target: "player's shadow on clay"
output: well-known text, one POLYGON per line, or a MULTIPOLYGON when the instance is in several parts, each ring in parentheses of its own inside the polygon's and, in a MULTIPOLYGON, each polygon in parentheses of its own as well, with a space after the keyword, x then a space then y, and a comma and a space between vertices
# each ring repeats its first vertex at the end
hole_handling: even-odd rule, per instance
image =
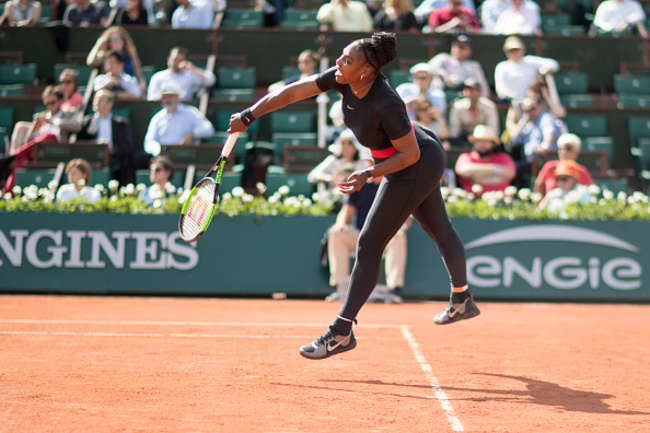
MULTIPOLYGON (((448 395, 449 400, 492 401, 507 401, 519 403, 530 403, 558 408, 574 412, 632 415, 650 415, 648 412, 635 411, 613 410, 604 400, 615 397, 608 394, 576 390, 564 387, 554 383, 518 376, 484 373, 473 373, 479 375, 498 377, 506 379, 517 380, 526 384, 526 390, 465 388, 449 386, 443 386, 442 390, 451 392, 460 391, 489 394, 502 397, 453 398, 448 395)), ((416 388, 432 388, 427 385, 407 385, 374 380, 366 381, 350 381, 333 379, 327 382, 346 382, 363 383, 369 385, 381 385, 416 388)))

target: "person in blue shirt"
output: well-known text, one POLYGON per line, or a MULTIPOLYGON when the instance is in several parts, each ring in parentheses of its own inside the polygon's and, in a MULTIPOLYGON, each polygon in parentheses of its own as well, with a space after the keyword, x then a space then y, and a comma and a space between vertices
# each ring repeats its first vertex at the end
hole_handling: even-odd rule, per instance
POLYGON ((146 152, 154 156, 160 155, 162 145, 198 145, 201 138, 207 138, 214 135, 215 129, 209 120, 195 107, 181 103, 180 98, 182 90, 173 83, 168 83, 161 89, 161 97, 163 109, 154 115, 150 122, 144 141, 144 147, 146 152))
POLYGON ((197 29, 209 29, 212 27, 214 19, 214 12, 211 1, 203 2, 187 0, 177 0, 178 7, 175 10, 172 15, 171 24, 174 29, 186 28, 197 29))

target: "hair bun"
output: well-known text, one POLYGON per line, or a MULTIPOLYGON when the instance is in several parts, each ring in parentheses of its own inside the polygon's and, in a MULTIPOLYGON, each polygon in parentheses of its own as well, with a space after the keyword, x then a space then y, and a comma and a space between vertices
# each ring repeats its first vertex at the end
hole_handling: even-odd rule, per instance
POLYGON ((391 62, 396 56, 396 37, 395 33, 380 32, 372 34, 371 42, 377 56, 378 67, 381 68, 391 62))

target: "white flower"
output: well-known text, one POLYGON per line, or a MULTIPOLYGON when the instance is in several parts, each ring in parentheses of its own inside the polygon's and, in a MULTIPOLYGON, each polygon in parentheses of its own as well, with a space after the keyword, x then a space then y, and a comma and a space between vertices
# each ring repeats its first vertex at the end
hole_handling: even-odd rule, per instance
POLYGON ((131 183, 129 183, 125 188, 125 193, 128 195, 133 195, 135 192, 135 186, 131 183))
POLYGON ((146 189, 146 185, 144 183, 140 183, 136 186, 136 190, 139 192, 141 192, 145 190, 146 189))
POLYGON ((233 188, 232 192, 232 196, 235 197, 240 197, 244 195, 245 194, 245 190, 241 187, 238 186, 238 187, 233 188))
POLYGON ((53 180, 48 183, 48 188, 52 190, 56 189, 58 185, 57 181, 55 180, 53 180))
POLYGON ((508 186, 505 190, 504 192, 506 196, 510 197, 514 197, 517 193, 517 187, 513 186, 508 186))
POLYGON ((625 203, 627 200, 627 195, 624 191, 620 191, 617 195, 617 200, 620 202, 625 203))
POLYGON ((600 195, 601 189, 598 185, 594 184, 588 186, 587 190, 589 193, 590 194, 595 197, 600 195))
POLYGON ((3 199, 9 201, 7 200, 11 200, 13 198, 11 193, 8 192, 4 194, 3 199))
POLYGON ((290 193, 290 189, 289 186, 285 185, 283 185, 278 189, 278 193, 281 195, 287 195, 290 193))
POLYGON ((533 192, 532 194, 531 192, 530 198, 533 203, 539 203, 542 199, 543 197, 541 193, 537 192, 533 192))
POLYGON ((166 192, 170 194, 175 194, 176 192, 176 187, 170 182, 166 182, 164 187, 166 192))
POLYGON ((20 186, 14 186, 12 189, 13 196, 14 195, 20 195, 22 192, 22 190, 20 186))
POLYGON ((165 195, 164 191, 161 189, 159 185, 155 184, 151 186, 149 194, 152 199, 162 199, 165 195))
POLYGON ((577 190, 572 190, 567 193, 565 197, 565 201, 568 203, 575 203, 579 202, 582 196, 582 192, 581 192, 577 190))
POLYGON ((483 191, 483 186, 477 183, 477 184, 472 185, 471 191, 476 195, 480 195, 483 191))
POLYGON ((269 197, 268 201, 271 205, 272 204, 278 203, 278 202, 280 198, 278 194, 276 193, 269 197))
POLYGON ((649 197, 644 194, 645 193, 638 191, 636 191, 632 194, 638 202, 648 203, 649 201, 649 197))
POLYGON ((104 186, 101 184, 96 184, 94 187, 95 190, 97 191, 101 194, 104 190, 104 186))
POLYGON ((154 209, 155 208, 158 209, 162 207, 163 201, 159 199, 155 199, 157 200, 154 200, 152 205, 154 209))
POLYGON ((440 188, 443 199, 445 199, 449 196, 450 192, 450 188, 446 186, 441 186, 441 188, 440 188))
POLYGON ((250 203, 254 200, 254 196, 250 194, 244 194, 242 197, 242 201, 245 203, 250 203))
POLYGON ((267 186, 262 182, 257 182, 256 187, 260 194, 264 194, 267 190, 267 186))
POLYGON ((530 200, 531 198, 532 190, 531 192, 530 188, 523 188, 518 191, 518 197, 522 200, 530 200))
POLYGON ((602 191, 603 198, 606 200, 612 200, 614 197, 614 193, 610 190, 606 189, 602 191))
POLYGON ((303 198, 302 204, 303 206, 308 207, 312 206, 313 203, 311 199, 305 198, 304 200, 303 198))
POLYGON ((222 195, 222 200, 229 200, 233 198, 232 194, 229 192, 227 192, 222 195))
POLYGON ((108 182, 108 187, 111 191, 116 192, 119 187, 119 181, 114 179, 108 182))

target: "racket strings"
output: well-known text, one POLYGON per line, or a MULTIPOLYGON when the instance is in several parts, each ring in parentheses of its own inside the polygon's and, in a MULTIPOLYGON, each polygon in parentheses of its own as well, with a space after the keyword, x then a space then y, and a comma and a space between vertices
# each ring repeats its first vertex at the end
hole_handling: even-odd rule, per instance
POLYGON ((183 237, 187 239, 191 239, 196 237, 204 230, 206 225, 209 221, 212 213, 211 211, 215 188, 215 182, 205 181, 197 185, 195 194, 189 197, 188 200, 191 200, 186 212, 181 228, 183 237))

